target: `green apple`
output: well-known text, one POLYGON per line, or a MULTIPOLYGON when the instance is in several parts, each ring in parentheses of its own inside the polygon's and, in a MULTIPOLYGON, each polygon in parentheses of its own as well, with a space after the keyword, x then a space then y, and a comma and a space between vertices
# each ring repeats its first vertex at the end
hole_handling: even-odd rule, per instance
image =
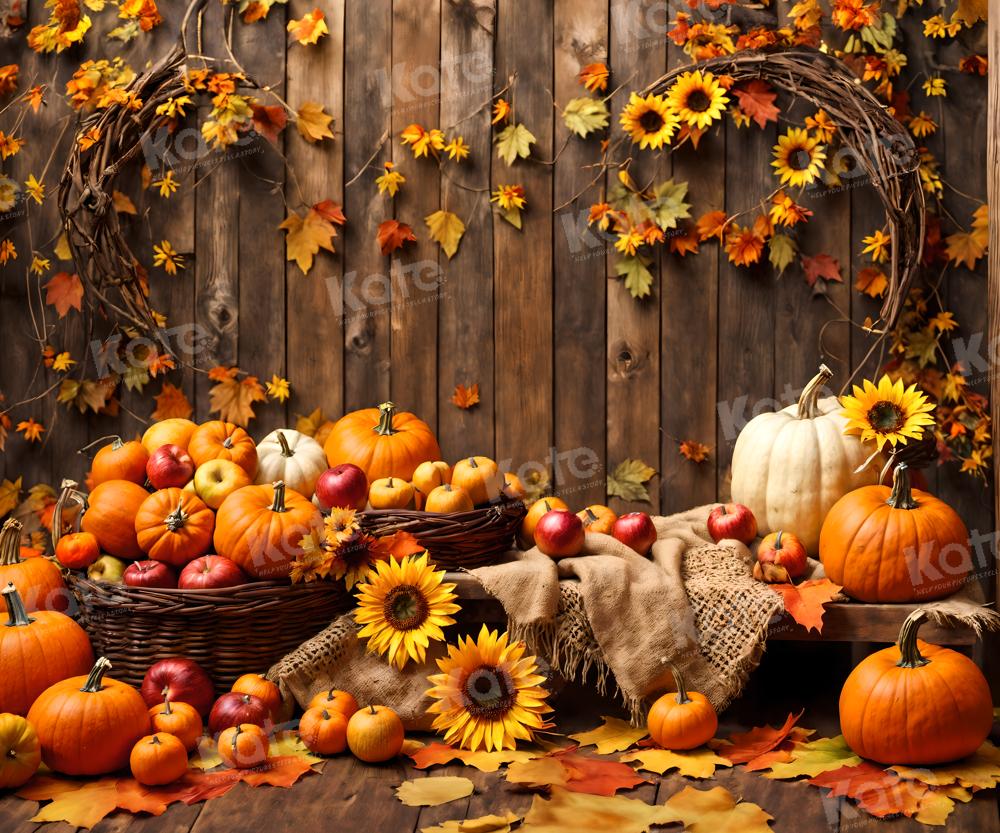
POLYGON ((87 572, 88 578, 94 581, 100 581, 119 584, 123 583, 123 578, 127 565, 123 560, 110 555, 103 555, 88 568, 87 572))
POLYGON ((202 464, 196 469, 193 482, 195 492, 211 509, 218 509, 228 495, 240 488, 251 485, 251 481, 244 469, 234 462, 220 459, 213 459, 202 464))

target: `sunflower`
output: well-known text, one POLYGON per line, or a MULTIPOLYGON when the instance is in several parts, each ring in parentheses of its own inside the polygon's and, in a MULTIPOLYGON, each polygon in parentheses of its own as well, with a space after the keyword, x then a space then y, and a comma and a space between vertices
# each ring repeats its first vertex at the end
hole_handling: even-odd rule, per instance
POLYGON ((666 101, 677 114, 681 121, 686 122, 690 128, 706 129, 712 122, 721 118, 729 100, 724 90, 712 73, 696 71, 683 73, 671 87, 666 101))
POLYGON ((359 528, 360 522, 357 516, 356 510, 337 507, 333 507, 325 521, 325 534, 327 543, 334 547, 338 546, 351 538, 359 528))
POLYGON ((883 375, 877 386, 868 380, 864 380, 863 387, 853 386, 853 396, 847 395, 841 398, 842 414, 848 421, 845 434, 860 435, 862 441, 876 440, 878 451, 888 442, 894 447, 898 444, 905 445, 909 439, 919 440, 923 437, 925 427, 934 425, 934 420, 930 413, 935 407, 917 388, 915 383, 906 389, 900 378, 894 384, 888 375, 883 375))
POLYGON ((629 134, 633 143, 638 143, 641 149, 649 148, 658 149, 665 144, 669 144, 680 123, 680 119, 662 96, 651 94, 644 98, 632 92, 628 103, 624 108, 620 117, 620 123, 629 134))
POLYGON ((526 655, 524 642, 508 643, 508 635, 489 630, 483 625, 476 640, 469 635, 456 646, 448 646, 448 657, 436 660, 441 673, 427 677, 432 686, 425 694, 434 700, 427 711, 436 715, 432 727, 445 733, 445 741, 472 750, 496 751, 515 748, 517 740, 532 741, 535 732, 547 728, 543 715, 551 710, 547 704, 548 691, 541 686, 545 678, 538 673, 537 657, 526 655))
POLYGON ((429 554, 425 551, 421 556, 411 555, 399 561, 392 557, 387 561, 379 562, 363 584, 358 585, 358 606, 354 617, 362 627, 358 638, 367 638, 369 652, 387 655, 388 662, 401 670, 410 659, 423 663, 430 640, 444 640, 443 627, 456 623, 450 615, 461 610, 455 603, 454 583, 443 583, 444 571, 436 571, 428 563, 429 554))
POLYGON ((818 177, 826 157, 825 151, 818 138, 810 135, 804 128, 790 128, 786 134, 779 137, 778 144, 774 146, 774 161, 771 163, 780 177, 782 184, 789 184, 794 187, 804 186, 814 181, 818 177))

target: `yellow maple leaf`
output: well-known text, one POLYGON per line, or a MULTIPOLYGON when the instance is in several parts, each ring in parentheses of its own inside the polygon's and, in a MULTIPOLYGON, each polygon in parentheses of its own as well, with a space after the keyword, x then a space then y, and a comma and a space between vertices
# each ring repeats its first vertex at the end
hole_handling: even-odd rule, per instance
POLYGON ((598 754, 608 754, 626 750, 649 734, 644 727, 633 727, 630 723, 614 717, 603 716, 601 725, 590 731, 568 735, 582 746, 594 745, 598 754))
POLYGON ((304 216, 293 211, 278 227, 286 231, 286 260, 295 261, 303 274, 308 274, 313 264, 314 257, 321 248, 331 252, 335 251, 332 240, 336 233, 335 226, 315 208, 311 208, 304 216))
POLYGON ((35 200, 36 204, 41 204, 44 200, 46 188, 44 184, 35 178, 34 174, 30 174, 28 179, 25 183, 25 190, 29 197, 35 200))
POLYGON ((881 269, 873 266, 863 268, 859 271, 855 286, 858 291, 871 297, 878 297, 884 294, 888 287, 888 278, 881 269))
POLYGON ((949 261, 964 264, 967 269, 974 269, 977 261, 985 255, 985 249, 976 233, 963 231, 949 235, 946 239, 946 249, 949 261))
POLYGON ((668 806, 647 803, 646 801, 618 796, 609 797, 570 791, 560 786, 552 786, 549 801, 540 796, 535 796, 524 820, 524 829, 537 833, 563 833, 567 830, 590 831, 615 831, 619 833, 642 833, 654 825, 666 825, 679 820, 677 812, 668 806))
POLYGON ((654 772, 661 775, 672 769, 677 769, 682 776, 697 778, 712 778, 717 766, 732 767, 731 762, 717 755, 712 749, 702 747, 693 750, 675 751, 658 748, 649 748, 636 750, 620 757, 621 762, 639 762, 638 769, 654 772))
POLYGON ((296 41, 302 45, 315 45, 321 37, 329 33, 324 14, 320 9, 315 8, 299 20, 290 20, 287 25, 287 29, 296 41))
POLYGON ((520 817, 509 810, 505 810, 502 814, 490 814, 472 819, 443 821, 440 825, 421 828, 421 833, 510 833, 513 824, 519 821, 520 817))
POLYGON ((248 376, 239 381, 234 375, 216 383, 209 391, 211 412, 219 414, 220 419, 245 427, 255 416, 253 403, 266 400, 264 388, 255 376, 248 376))
POLYGON ((405 781, 396 788, 396 795, 402 803, 408 806, 436 806, 471 795, 474 789, 474 783, 467 778, 459 776, 429 776, 405 781))
POLYGON ((271 380, 266 383, 266 389, 269 397, 283 403, 290 397, 290 384, 288 380, 275 374, 274 373, 271 380))
POLYGON ((297 111, 296 125, 303 138, 310 143, 315 143, 327 138, 333 139, 334 135, 330 128, 333 117, 326 113, 322 105, 313 101, 306 101, 297 111))
POLYGON ((676 813, 675 820, 682 821, 687 833, 759 833, 772 833, 769 823, 773 818, 758 805, 750 802, 738 801, 726 788, 718 787, 707 790, 699 790, 693 787, 687 787, 671 797, 665 804, 665 808, 676 813))
POLYGON ((193 408, 182 390, 169 382, 164 381, 160 394, 154 397, 156 408, 151 415, 154 420, 162 420, 172 418, 189 418, 193 412, 193 408))
POLYGON ((425 222, 433 239, 438 242, 445 253, 449 258, 453 257, 457 250, 460 241, 465 231, 465 225, 458 216, 451 212, 443 210, 439 210, 425 217, 425 222))
POLYGON ((22 487, 22 477, 18 477, 15 481, 4 479, 0 485, 0 517, 5 516, 17 506, 20 499, 20 494, 22 487))

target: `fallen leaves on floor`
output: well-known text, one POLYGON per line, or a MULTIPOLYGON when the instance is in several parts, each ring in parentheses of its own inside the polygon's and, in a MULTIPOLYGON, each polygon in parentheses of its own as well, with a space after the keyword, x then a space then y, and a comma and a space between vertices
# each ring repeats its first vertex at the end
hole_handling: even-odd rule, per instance
POLYGON ((789 779, 801 776, 815 776, 828 771, 860 764, 862 760, 848 747, 842 735, 831 738, 823 738, 799 744, 790 752, 792 759, 787 762, 775 762, 763 776, 774 779, 789 779))
POLYGON ((664 806, 675 813, 675 820, 683 822, 685 833, 772 833, 769 823, 773 818, 758 805, 750 802, 737 801, 729 791, 722 787, 717 787, 707 790, 700 790, 693 787, 686 787, 669 799, 664 806))
POLYGON ((814 629, 821 634, 823 625, 824 605, 832 601, 843 588, 826 578, 805 581, 798 585, 788 584, 770 584, 771 589, 782 595, 786 612, 800 625, 808 630, 814 629))
POLYGON ((467 778, 459 776, 429 776, 405 781, 399 785, 396 790, 397 798, 404 804, 408 806, 436 806, 467 797, 474 792, 474 783, 467 778))
POLYGON ((643 801, 619 796, 610 797, 578 793, 553 785, 548 801, 540 796, 535 797, 520 829, 534 833, 619 833, 646 833, 653 824, 664 825, 680 820, 673 809, 663 805, 650 805, 643 801))
POLYGON ((633 751, 621 756, 619 760, 623 762, 639 762, 638 769, 649 771, 662 775, 669 770, 677 769, 680 775, 696 778, 709 778, 713 776, 717 766, 728 767, 733 766, 728 759, 718 756, 712 749, 705 747, 684 751, 675 751, 651 747, 633 751))
POLYGON ((629 722, 613 717, 604 716, 602 725, 589 731, 569 735, 569 738, 577 742, 581 747, 590 746, 595 746, 598 754, 608 754, 626 750, 633 746, 639 741, 648 736, 648 732, 645 727, 633 727, 629 722))
POLYGON ((450 820, 436 826, 421 828, 421 833, 510 833, 512 826, 520 820, 519 816, 506 809, 502 814, 492 814, 472 819, 460 820, 450 820))
POLYGON ((893 773, 874 763, 864 761, 857 765, 841 767, 821 773, 808 781, 811 785, 829 788, 831 797, 845 797, 853 799, 861 808, 871 815, 880 818, 893 815, 913 816, 919 810, 920 800, 927 791, 927 787, 916 782, 906 782, 893 773))
POLYGON ((505 779, 510 783, 519 784, 528 788, 562 787, 569 791, 604 796, 612 796, 620 789, 630 789, 648 780, 638 775, 633 768, 623 763, 579 755, 573 747, 524 762, 514 762, 508 768, 505 779))
POLYGON ((967 788, 982 789, 996 787, 1000 781, 1000 749, 987 740, 974 755, 954 763, 930 767, 894 766, 890 768, 902 778, 909 780, 917 780, 929 786, 940 786, 957 785, 967 788))
POLYGON ((482 772, 495 772, 503 765, 513 762, 523 762, 545 754, 539 749, 504 750, 489 752, 482 751, 472 752, 439 742, 434 742, 404 753, 413 760, 415 768, 424 769, 436 765, 443 765, 457 760, 482 772))
POLYGON ((710 742, 720 754, 734 765, 751 763, 763 755, 777 749, 789 736, 804 712, 803 710, 796 714, 789 714, 784 724, 776 729, 768 725, 753 728, 747 732, 734 734, 722 742, 710 742))

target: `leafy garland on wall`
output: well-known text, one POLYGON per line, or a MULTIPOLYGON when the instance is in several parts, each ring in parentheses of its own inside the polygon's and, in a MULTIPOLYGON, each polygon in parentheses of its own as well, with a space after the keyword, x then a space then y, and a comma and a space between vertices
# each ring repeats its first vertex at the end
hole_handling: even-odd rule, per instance
MULTIPOLYGON (((589 223, 612 239, 617 258, 612 268, 640 304, 656 280, 650 267, 660 250, 682 259, 717 243, 736 267, 754 267, 766 258, 778 274, 797 264, 815 293, 843 280, 839 261, 824 252, 801 252, 796 234, 814 213, 799 202, 804 189, 840 188, 849 177, 835 118, 821 105, 794 122, 789 100, 801 89, 742 74, 734 68, 761 52, 818 49, 844 61, 918 146, 912 165, 929 206, 915 242, 924 275, 904 294, 909 279, 896 273, 897 263, 913 260, 911 232, 902 240, 891 222, 866 235, 856 290, 873 298, 887 296, 881 319, 857 324, 873 336, 873 352, 894 376, 919 384, 937 402, 939 459, 959 459, 962 470, 984 476, 991 452, 988 401, 968 387, 962 367, 950 364, 943 341, 959 324, 944 305, 939 289, 951 263, 974 269, 986 252, 988 207, 947 183, 933 154, 919 144, 939 127, 931 113, 948 95, 947 71, 986 76, 987 58, 964 44, 982 45, 985 0, 935 3, 899 0, 894 15, 861 0, 800 0, 789 9, 787 26, 732 23, 741 4, 727 0, 689 0, 690 11, 679 12, 666 35, 703 68, 676 71, 642 93, 611 87, 612 69, 599 62, 581 69, 581 96, 558 105, 571 141, 591 142, 595 149, 594 179, 571 203, 600 192, 590 206, 589 223), (633 156, 693 146, 728 118, 740 129, 776 124, 784 122, 772 157, 776 188, 733 216, 717 208, 693 218, 685 182, 636 183, 628 169, 633 156), (899 48, 898 20, 919 14, 926 38, 964 45, 959 64, 904 81, 907 57, 899 48), (943 202, 946 188, 972 203, 968 218, 954 218, 943 202), (623 131, 610 138, 611 101, 628 95, 619 115, 623 131)), ((308 143, 335 141, 331 117, 317 101, 293 108, 272 90, 261 88, 231 54, 211 61, 182 41, 177 50, 140 76, 120 58, 83 61, 60 92, 35 78, 22 85, 17 63, 0 67, 0 212, 27 211, 31 252, 19 253, 11 239, 0 234, 0 269, 22 263, 42 363, 51 381, 44 394, 7 405, 0 415, 0 449, 14 426, 25 442, 40 443, 47 428, 35 409, 51 400, 82 413, 117 413, 122 389, 143 393, 155 378, 162 382, 151 417, 188 416, 192 406, 171 379, 184 363, 158 336, 171 322, 149 304, 149 283, 184 272, 186 254, 148 228, 148 250, 129 248, 141 212, 115 181, 130 170, 153 200, 170 201, 183 186, 172 167, 106 169, 116 152, 138 156, 137 137, 150 130, 174 131, 208 107, 199 131, 210 148, 223 153, 256 133, 277 154, 278 136, 291 122, 308 143), (75 119, 73 148, 58 190, 65 230, 33 228, 48 193, 51 163, 16 179, 7 173, 24 147, 22 128, 27 119, 48 118, 64 104, 75 119), (112 320, 104 351, 120 361, 131 337, 149 336, 149 346, 133 349, 125 370, 90 379, 64 344, 66 320, 77 314, 112 320)), ((26 31, 26 44, 40 54, 61 53, 86 39, 94 14, 118 14, 109 41, 138 39, 164 22, 154 0, 51 0, 49 22, 26 31)), ((491 109, 496 153, 511 175, 488 196, 499 218, 520 229, 530 218, 530 196, 516 179, 523 160, 553 165, 536 157, 534 134, 516 116, 516 77, 478 109, 491 109)), ((300 195, 281 224, 288 258, 308 277, 320 250, 333 251, 338 226, 347 222, 340 206, 328 199, 310 204, 300 195)), ((223 418, 246 425, 262 402, 287 400, 291 383, 276 374, 266 383, 236 367, 196 368, 212 379, 210 409, 223 418)), ((409 125, 397 138, 423 164, 438 164, 446 177, 470 155, 456 126, 409 125)), ((451 258, 460 246, 466 222, 444 206, 423 219, 426 234, 451 258)), ((379 167, 370 162, 348 182, 348 187, 371 187, 392 200, 407 181, 390 161, 379 167)), ((286 26, 298 48, 321 49, 328 30, 322 11, 316 9, 286 26)), ((378 226, 375 243, 386 257, 417 239, 419 224, 393 219, 378 226)), ((227 5, 229 31, 236 16, 251 26, 284 0, 239 0, 227 5)), ((679 453, 694 461, 704 460, 710 449, 693 441, 678 441, 679 453)), ((450 401, 458 407, 475 407, 479 392, 462 384, 450 401)), ((187 12, 200 18, 207 0, 196 0, 187 12)))

